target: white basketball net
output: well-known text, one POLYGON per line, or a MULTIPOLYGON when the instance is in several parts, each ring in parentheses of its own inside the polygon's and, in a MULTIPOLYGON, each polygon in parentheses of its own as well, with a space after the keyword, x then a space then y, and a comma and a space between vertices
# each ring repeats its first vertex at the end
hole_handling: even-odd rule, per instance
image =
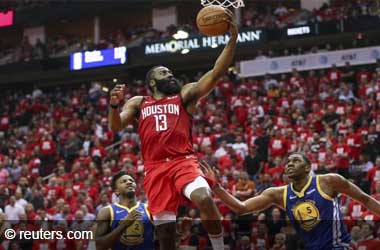
POLYGON ((201 4, 204 6, 213 5, 217 5, 222 6, 226 8, 231 7, 238 8, 243 7, 245 6, 243 0, 201 0, 201 4))

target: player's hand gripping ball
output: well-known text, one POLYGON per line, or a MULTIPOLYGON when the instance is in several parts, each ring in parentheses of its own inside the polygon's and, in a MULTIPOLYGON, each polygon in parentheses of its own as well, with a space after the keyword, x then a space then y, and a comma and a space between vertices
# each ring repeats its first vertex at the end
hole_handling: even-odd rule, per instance
POLYGON ((233 16, 232 12, 218 5, 210 5, 201 9, 198 14, 196 19, 197 27, 201 33, 208 36, 212 36, 221 35, 229 31, 231 21, 233 16))

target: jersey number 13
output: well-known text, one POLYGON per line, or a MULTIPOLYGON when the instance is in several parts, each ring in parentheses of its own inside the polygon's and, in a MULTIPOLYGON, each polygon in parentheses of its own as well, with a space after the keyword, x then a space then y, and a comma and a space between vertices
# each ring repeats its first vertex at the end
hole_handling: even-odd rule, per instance
POLYGON ((160 114, 162 115, 154 115, 156 124, 156 130, 157 132, 162 131, 168 130, 167 129, 167 116, 164 114, 160 114))

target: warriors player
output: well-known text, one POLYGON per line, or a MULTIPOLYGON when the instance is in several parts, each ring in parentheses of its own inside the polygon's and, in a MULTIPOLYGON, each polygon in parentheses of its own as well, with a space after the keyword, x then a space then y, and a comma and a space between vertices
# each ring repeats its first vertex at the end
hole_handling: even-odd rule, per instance
POLYGON ((148 201, 148 209, 152 214, 158 233, 160 249, 175 250, 175 241, 173 237, 176 233, 175 223, 177 210, 183 195, 192 201, 200 210, 203 224, 207 231, 214 249, 219 250, 224 249, 220 216, 212 198, 210 187, 200 171, 197 160, 194 154, 192 142, 192 115, 196 110, 196 104, 201 98, 206 96, 212 91, 220 77, 225 73, 233 58, 238 34, 237 26, 232 20, 232 14, 225 19, 230 23, 230 30, 231 38, 218 58, 212 70, 208 72, 197 82, 187 84, 181 87, 171 70, 163 66, 156 66, 149 71, 146 76, 146 82, 152 92, 152 96, 136 96, 128 100, 119 114, 119 103, 124 98, 123 85, 117 85, 111 92, 109 119, 111 129, 116 132, 124 128, 138 118, 138 129, 145 169, 144 188, 146 192, 148 201))
POLYGON ((116 250, 138 250, 142 249, 147 250, 154 250, 154 230, 153 225, 150 219, 150 215, 146 208, 146 204, 142 203, 136 201, 136 184, 134 178, 123 171, 121 171, 114 175, 112 179, 112 187, 115 193, 119 198, 119 202, 114 203, 101 209, 97 216, 96 243, 96 249, 100 250, 104 249, 105 250, 111 249, 116 250))
MULTIPOLYGON (((307 249, 314 250, 350 250, 349 245, 351 238, 344 225, 338 199, 338 194, 344 194, 361 203, 372 212, 377 215, 380 215, 380 203, 343 177, 336 174, 329 174, 313 176, 310 175, 311 165, 310 161, 304 154, 296 152, 290 155, 286 166, 285 173, 291 181, 291 185, 269 188, 264 191, 259 195, 244 201, 240 201, 226 191, 217 183, 213 189, 214 193, 218 195, 220 199, 236 212, 240 214, 255 212, 265 209, 273 205, 283 208, 286 212, 297 232, 305 242, 307 249)), ((215 173, 206 163, 202 163, 202 167, 206 176, 215 180, 215 173)))

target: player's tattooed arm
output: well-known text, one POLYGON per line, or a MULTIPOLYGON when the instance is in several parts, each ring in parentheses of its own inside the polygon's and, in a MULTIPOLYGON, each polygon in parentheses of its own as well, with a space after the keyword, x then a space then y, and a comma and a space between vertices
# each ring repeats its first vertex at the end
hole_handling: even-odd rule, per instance
POLYGON ((96 240, 96 250, 105 250, 112 249, 115 243, 119 241, 122 234, 125 232, 126 228, 130 226, 133 222, 141 217, 141 213, 135 210, 130 213, 120 221, 118 226, 112 231, 110 226, 111 220, 110 208, 108 206, 101 209, 97 217, 96 240))
POLYGON ((327 174, 322 176, 321 177, 321 181, 326 183, 324 186, 332 187, 330 188, 336 192, 334 196, 338 193, 344 194, 361 203, 368 209, 373 213, 380 216, 380 203, 375 199, 364 192, 357 186, 342 176, 337 174, 327 174))
POLYGON ((235 50, 238 35, 238 31, 237 24, 233 20, 232 14, 230 14, 227 20, 230 24, 230 39, 222 52, 217 59, 212 70, 209 71, 204 75, 200 78, 198 82, 188 84, 184 86, 181 92, 181 95, 185 103, 189 103, 192 101, 196 103, 199 99, 203 97, 208 95, 213 89, 216 85, 219 78, 223 76, 226 72, 231 63, 234 56, 235 50))
POLYGON ((117 132, 125 128, 126 126, 134 121, 139 111, 139 107, 141 103, 143 96, 136 96, 132 98, 127 101, 122 109, 121 114, 118 107, 121 102, 124 98, 124 91, 125 85, 116 85, 114 89, 111 90, 110 99, 110 108, 108 117, 109 119, 109 127, 113 132, 117 132))

